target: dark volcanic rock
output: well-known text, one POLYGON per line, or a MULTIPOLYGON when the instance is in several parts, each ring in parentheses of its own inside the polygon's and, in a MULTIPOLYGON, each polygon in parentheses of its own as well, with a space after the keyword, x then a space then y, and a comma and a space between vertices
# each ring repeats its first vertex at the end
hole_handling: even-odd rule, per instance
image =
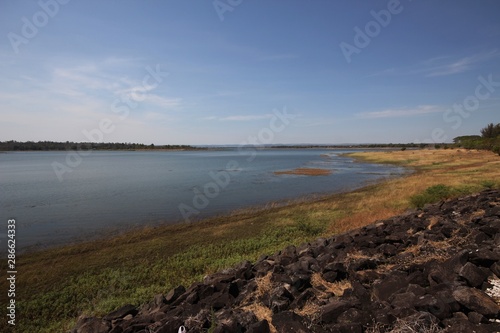
POLYGON ((278 332, 288 332, 293 333, 291 332, 302 333, 310 333, 309 329, 302 323, 306 320, 300 316, 293 312, 287 311, 283 311, 285 312, 278 313, 273 316, 272 323, 278 332))
POLYGON ((156 295, 152 301, 139 308, 132 305, 125 305, 101 318, 80 318, 72 333, 177 333, 182 324, 188 333, 212 331, 218 333, 231 332, 263 333, 276 332, 321 332, 362 333, 377 325, 382 332, 401 331, 401 325, 406 325, 416 332, 432 331, 433 327, 445 332, 500 332, 500 307, 498 297, 493 295, 494 284, 500 277, 500 195, 498 190, 488 190, 479 194, 426 206, 423 210, 414 211, 330 238, 287 248, 272 255, 263 255, 253 264, 246 261, 232 268, 205 277, 202 282, 194 283, 186 289, 180 286, 163 295, 156 295))
POLYGON ((493 301, 488 295, 481 291, 477 289, 464 287, 458 287, 453 293, 453 297, 461 304, 466 308, 471 311, 475 311, 483 315, 488 316, 496 316, 500 310, 500 306, 493 301))
POLYGON ((120 318, 122 318, 130 314, 133 316, 137 314, 138 310, 134 306, 129 304, 122 307, 114 311, 103 317, 103 319, 107 321, 111 321, 120 318))
POLYGON ((462 268, 459 273, 459 275, 465 279, 469 284, 470 286, 475 287, 480 287, 487 277, 487 274, 485 273, 475 265, 471 262, 467 262, 462 268))

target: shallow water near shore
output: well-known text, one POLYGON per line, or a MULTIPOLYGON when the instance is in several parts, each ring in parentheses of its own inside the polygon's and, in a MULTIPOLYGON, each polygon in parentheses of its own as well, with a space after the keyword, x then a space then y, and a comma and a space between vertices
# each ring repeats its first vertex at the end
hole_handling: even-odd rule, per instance
MULTIPOLYGON (((361 163, 340 155, 354 150, 296 149, 244 150, 230 149, 217 151, 175 151, 166 152, 144 151, 94 151, 83 157, 78 165, 67 163, 68 152, 24 152, 0 154, 1 219, 5 222, 13 217, 16 221, 16 240, 18 249, 39 248, 88 239, 114 231, 127 229, 132 227, 190 221, 246 207, 260 205, 275 201, 283 202, 300 197, 347 191, 361 187, 369 182, 400 175, 407 172, 404 168, 387 165, 361 163), (316 177, 274 173, 297 168, 315 168, 330 170, 331 174, 316 177), (69 167, 59 177, 54 170, 54 165, 69 167)), ((0 241, 6 240, 3 232, 0 241)))

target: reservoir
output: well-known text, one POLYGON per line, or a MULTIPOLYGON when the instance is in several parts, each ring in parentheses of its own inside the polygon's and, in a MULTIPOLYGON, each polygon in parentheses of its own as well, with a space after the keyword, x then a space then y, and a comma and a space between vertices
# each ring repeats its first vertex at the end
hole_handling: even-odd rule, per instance
POLYGON ((0 244, 6 243, 7 219, 16 219, 16 246, 18 250, 44 247, 85 240, 134 227, 167 223, 186 223, 210 216, 229 213, 233 210, 253 206, 260 206, 273 202, 284 203, 288 200, 353 190, 371 182, 400 175, 408 171, 401 167, 357 162, 353 159, 340 155, 354 150, 308 149, 250 149, 240 150, 236 148, 220 150, 177 151, 92 151, 75 163, 67 163, 68 152, 10 152, 0 153, 0 216, 4 230, 0 230, 0 244), (299 168, 315 168, 331 171, 320 176, 310 176, 291 174, 276 174, 277 171, 293 170, 299 168))

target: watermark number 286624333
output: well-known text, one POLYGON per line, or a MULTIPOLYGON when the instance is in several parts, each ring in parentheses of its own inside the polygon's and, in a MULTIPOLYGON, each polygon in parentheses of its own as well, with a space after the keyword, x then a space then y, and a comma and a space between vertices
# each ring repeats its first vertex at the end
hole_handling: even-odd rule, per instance
POLYGON ((9 301, 8 300, 7 311, 8 323, 11 325, 15 325, 16 315, 15 293, 16 291, 16 277, 17 273, 16 266, 16 233, 15 235, 16 227, 16 220, 12 219, 9 219, 7 225, 7 273, 8 289, 7 294, 9 301))

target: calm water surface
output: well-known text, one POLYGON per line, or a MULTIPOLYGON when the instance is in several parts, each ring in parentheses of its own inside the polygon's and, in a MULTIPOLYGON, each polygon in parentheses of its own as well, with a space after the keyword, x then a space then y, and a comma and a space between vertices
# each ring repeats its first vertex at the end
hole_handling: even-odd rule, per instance
POLYGON ((402 168, 391 166, 360 163, 338 155, 348 151, 313 149, 284 149, 249 151, 235 150, 220 151, 152 152, 109 152, 95 151, 82 158, 81 164, 62 175, 62 182, 58 178, 53 168, 54 161, 66 165, 67 152, 26 152, 0 153, 1 220, 5 230, 0 230, 0 244, 6 244, 6 226, 8 218, 16 218, 16 240, 18 248, 42 247, 61 244, 135 226, 184 221, 186 216, 192 220, 249 206, 313 195, 351 190, 363 186, 368 182, 401 174, 407 172, 402 168), (293 169, 299 167, 308 167, 329 169, 333 171, 332 175, 316 177, 285 175, 275 175, 273 171, 293 169))

